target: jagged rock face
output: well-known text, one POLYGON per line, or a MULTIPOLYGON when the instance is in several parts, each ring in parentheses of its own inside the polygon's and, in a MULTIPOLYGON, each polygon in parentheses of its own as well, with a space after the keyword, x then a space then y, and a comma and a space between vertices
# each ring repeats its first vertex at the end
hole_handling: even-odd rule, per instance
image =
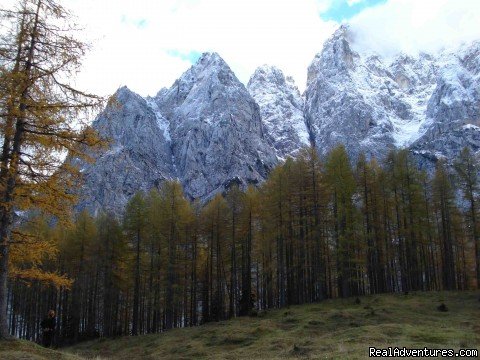
POLYGON ((453 127, 448 131, 430 139, 413 145, 411 151, 421 168, 427 170, 430 174, 434 172, 436 162, 441 159, 445 160, 448 164, 452 164, 458 156, 460 152, 464 147, 469 147, 479 158, 480 140, 480 127, 472 124, 466 124, 457 127, 453 127))
POLYGON ((475 152, 479 151, 480 145, 480 41, 463 48, 454 54, 450 53, 442 54, 442 62, 439 70, 435 89, 428 102, 426 113, 426 120, 422 127, 423 135, 411 147, 412 151, 426 168, 431 167, 434 162, 440 158, 444 158, 451 162, 458 154, 462 148, 468 147, 475 152))
POLYGON ((291 77, 285 77, 282 71, 275 67, 265 65, 256 69, 249 81, 247 88, 251 95, 260 107, 261 118, 266 130, 267 137, 275 149, 279 159, 284 159, 288 156, 294 157, 301 147, 305 147, 310 145, 310 137, 306 127, 303 112, 304 103, 299 91, 291 77))
POLYGON ((277 162, 273 148, 266 141, 258 106, 225 62, 215 53, 205 53, 197 63, 178 79, 170 89, 160 91, 155 100, 162 112, 169 121, 172 138, 172 149, 179 177, 187 194, 194 198, 205 199, 226 188, 233 182, 243 185, 260 182, 265 179, 269 171, 277 162))
POLYGON ((317 55, 308 70, 308 80, 305 95, 305 118, 319 152, 324 154, 339 143, 343 143, 354 160, 362 152, 380 159, 384 158, 389 149, 409 147, 413 153, 429 162, 438 157, 456 156, 464 145, 478 150, 477 130, 473 127, 464 127, 465 124, 480 125, 479 49, 478 42, 466 47, 457 54, 441 53, 437 55, 420 54, 414 57, 401 54, 392 60, 386 60, 376 55, 355 51, 355 36, 348 26, 342 26, 324 45, 323 51, 317 55))
POLYGON ((352 48, 353 36, 347 26, 342 26, 324 45, 323 51, 316 56, 309 68, 307 81, 305 114, 307 125, 312 133, 316 145, 321 153, 325 153, 338 144, 343 143, 354 160, 362 152, 378 158, 383 158, 390 148, 408 146, 415 139, 423 119, 429 93, 433 90, 436 69, 430 57, 422 56, 417 59, 401 55, 392 64, 386 64, 379 56, 373 55, 362 56, 352 48))
POLYGON ((94 164, 84 163, 79 164, 84 180, 78 209, 87 209, 92 212, 102 209, 106 211, 117 212, 124 207, 130 197, 138 190, 148 190, 159 185, 166 179, 171 179, 175 175, 170 146, 170 142, 166 120, 144 99, 127 88, 123 87, 117 91, 105 109, 97 117, 92 126, 105 138, 110 140, 108 147, 100 152, 91 154, 95 160, 94 164))
POLYGON ((97 161, 93 164, 80 163, 85 181, 81 194, 80 208, 86 208, 93 212, 99 209, 120 213, 131 196, 138 190, 146 191, 161 184, 165 179, 179 179, 188 197, 207 200, 216 193, 223 191, 234 183, 242 186, 263 181, 272 167, 277 163, 275 151, 266 138, 261 120, 258 106, 224 61, 216 54, 206 53, 169 89, 162 89, 155 98, 143 98, 124 87, 118 90, 114 99, 96 119, 93 126, 102 136, 111 139, 108 150, 92 155, 97 161))
POLYGON ((360 56, 352 50, 346 37, 348 31, 344 30, 336 33, 334 37, 326 42, 322 52, 316 56, 308 70, 305 110, 306 121, 316 146, 321 154, 325 154, 334 147, 341 143, 345 145, 351 156, 356 157, 363 151, 373 155, 371 151, 378 150, 382 151, 392 143, 391 133, 392 129, 391 125, 384 121, 383 108, 375 106, 362 95, 362 88, 370 88, 381 84, 369 84, 370 80, 376 80, 376 78, 364 78, 369 73, 360 61, 360 56), (357 85, 356 81, 357 70, 366 72, 358 77, 361 83, 357 85), (370 139, 374 138, 377 146, 372 148, 370 139), (378 108, 380 114, 375 113, 378 108))
POLYGON ((456 54, 450 54, 444 55, 443 63, 438 75, 436 88, 429 101, 426 114, 428 119, 432 119, 434 123, 443 125, 465 119, 476 120, 480 118, 480 108, 478 104, 480 97, 480 82, 478 76, 480 72, 480 43, 475 43, 474 45, 465 49, 456 54))
POLYGON ((480 42, 465 47, 454 53, 411 56, 401 54, 391 61, 356 48, 354 35, 348 26, 342 26, 325 44, 308 69, 307 88, 302 98, 291 80, 275 67, 263 66, 257 69, 249 81, 248 90, 239 81, 225 62, 215 53, 206 53, 168 89, 164 88, 153 98, 145 99, 125 88, 117 90, 115 98, 97 118, 93 125, 102 135, 113 140, 107 150, 93 155, 97 163, 87 164, 77 160, 86 181, 80 190, 81 200, 79 207, 94 211, 102 209, 120 214, 131 195, 137 191, 159 186, 166 179, 179 179, 189 197, 207 200, 218 192, 224 192, 233 182, 243 186, 261 182, 266 178, 270 169, 287 156, 295 156, 299 149, 313 142, 322 156, 342 142, 354 161, 361 152, 381 160, 393 148, 409 148, 422 166, 431 171, 438 158, 454 159, 465 145, 480 155, 480 42))

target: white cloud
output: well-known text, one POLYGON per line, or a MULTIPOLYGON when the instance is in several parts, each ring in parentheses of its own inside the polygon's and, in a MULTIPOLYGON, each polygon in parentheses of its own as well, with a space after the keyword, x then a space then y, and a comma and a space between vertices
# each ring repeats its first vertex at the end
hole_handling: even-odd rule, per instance
POLYGON ((316 53, 321 49, 323 42, 336 28, 335 22, 323 22, 318 15, 321 4, 314 0, 250 0, 236 1, 214 0, 166 0, 158 1, 138 0, 133 2, 128 0, 68 0, 68 4, 79 17, 80 22, 86 23, 89 36, 96 39, 94 49, 85 62, 85 67, 78 83, 105 94, 112 93, 118 86, 125 84, 142 95, 155 94, 163 85, 168 87, 191 65, 186 61, 171 55, 173 50, 183 53, 211 51, 216 51, 223 57, 242 82, 246 83, 257 66, 267 63, 276 65, 295 78, 301 87, 306 81, 306 69, 316 53), (143 27, 135 26, 142 21, 143 27))
POLYGON ((356 35, 354 48, 361 50, 369 49, 389 58, 399 52, 415 54, 421 51, 434 53, 444 48, 450 48, 476 40, 480 40, 480 0, 390 0, 385 4, 366 9, 351 20, 352 29, 356 35))
MULTIPOLYGON (((85 58, 83 71, 79 75, 77 85, 84 89, 105 95, 113 93, 119 86, 126 85, 142 95, 154 95, 161 87, 169 87, 191 64, 174 53, 187 54, 191 52, 216 51, 223 57, 242 82, 246 83, 256 67, 266 63, 278 66, 287 74, 292 75, 301 89, 305 87, 307 68, 315 54, 321 50, 324 40, 330 36, 338 24, 324 21, 319 17, 319 13, 328 9, 337 1, 347 1, 351 3, 364 0, 119 0, 62 0, 78 17, 78 22, 86 26, 85 35, 93 41, 93 49, 85 58)), ((480 0, 390 0, 385 4, 366 9, 351 20, 353 28, 358 34, 355 45, 359 48, 370 48, 384 55, 390 55, 399 51, 414 52, 421 50, 434 51, 443 46, 452 46, 460 42, 480 38, 480 0)))
POLYGON ((364 0, 347 0, 347 4, 350 6, 352 6, 359 3, 366 1, 364 0))

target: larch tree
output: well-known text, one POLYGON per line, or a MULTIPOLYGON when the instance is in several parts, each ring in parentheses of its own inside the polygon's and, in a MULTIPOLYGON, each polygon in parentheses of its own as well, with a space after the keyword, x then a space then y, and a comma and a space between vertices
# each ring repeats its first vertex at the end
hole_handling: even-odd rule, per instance
POLYGON ((55 225, 41 214, 19 229, 27 234, 37 233, 51 244, 35 242, 36 253, 25 251, 19 244, 12 247, 16 276, 9 286, 8 320, 10 333, 24 339, 38 341, 39 317, 53 305, 58 315, 58 341, 62 344, 94 337, 161 332, 171 328, 188 326, 288 305, 311 303, 326 298, 416 290, 468 289, 476 281, 471 205, 469 199, 473 198, 475 218, 478 192, 474 172, 474 159, 458 159, 456 188, 451 166, 439 160, 434 177, 420 170, 406 151, 393 151, 382 163, 360 156, 354 170, 344 147, 337 147, 321 163, 314 151, 308 149, 274 169, 265 183, 242 191, 234 187, 225 196, 218 194, 206 204, 190 203, 184 196, 179 182, 166 181, 160 189, 134 196, 128 204, 123 228, 112 216, 100 215, 96 220, 84 212, 76 218, 74 226, 55 225), (64 278, 65 284, 59 289, 46 285, 48 274, 64 278), (44 280, 28 281, 35 267, 42 269, 44 280), (471 182, 472 191, 468 192, 467 180, 471 182), (73 281, 72 291, 68 290, 69 280, 73 281))
POLYGON ((228 220, 228 205, 225 199, 218 193, 204 208, 202 214, 203 220, 203 233, 206 240, 206 246, 209 250, 207 256, 205 277, 203 286, 204 290, 204 295, 202 301, 202 306, 203 314, 202 321, 207 322, 213 320, 217 321, 225 319, 225 308, 224 300, 226 280, 225 275, 225 239, 229 238, 227 231, 228 220))
POLYGON ((399 262, 401 278, 401 286, 403 291, 420 290, 421 276, 419 256, 420 252, 419 246, 421 241, 421 237, 420 226, 425 218, 424 207, 420 204, 424 204, 421 176, 407 150, 403 150, 390 153, 387 158, 387 171, 389 175, 388 181, 390 190, 393 195, 394 231, 398 241, 399 262))
POLYGON ((375 240, 375 226, 374 226, 376 213, 374 207, 374 195, 373 191, 375 175, 374 170, 367 161, 365 155, 361 154, 357 162, 356 174, 360 197, 362 204, 361 208, 363 215, 363 239, 366 246, 366 265, 370 288, 372 293, 376 293, 380 287, 381 280, 379 282, 380 271, 378 271, 380 259, 379 252, 381 248, 375 240))
POLYGON ((142 192, 137 192, 130 200, 127 205, 124 218, 124 227, 131 243, 134 254, 134 281, 133 298, 132 335, 138 335, 139 331, 140 301, 142 263, 143 247, 146 245, 143 243, 146 236, 147 226, 146 206, 145 197, 142 192))
POLYGON ((58 287, 62 286, 70 288, 72 282, 65 275, 60 273, 54 269, 48 270, 46 264, 53 262, 59 250, 57 246, 58 240, 56 232, 49 222, 49 218, 41 214, 35 214, 19 228, 25 239, 24 241, 16 241, 10 249, 11 253, 9 268, 10 273, 12 277, 21 281, 28 285, 33 281, 38 281, 58 287), (28 241, 27 238, 35 238, 37 241, 28 241))
POLYGON ((355 223, 353 197, 356 190, 356 185, 354 176, 348 156, 344 145, 337 147, 330 152, 325 164, 325 179, 331 200, 331 206, 333 214, 334 234, 334 241, 337 259, 337 265, 336 269, 337 273, 338 293, 342 297, 358 295, 358 285, 355 281, 357 264, 355 236, 355 223))
POLYGON ((322 181, 322 165, 315 147, 311 147, 301 150, 296 161, 304 166, 301 168, 304 179, 304 191, 299 195, 303 196, 305 205, 305 212, 307 216, 306 236, 309 243, 309 249, 307 253, 307 258, 310 257, 310 264, 309 268, 311 273, 309 283, 312 288, 312 298, 316 300, 324 298, 327 294, 326 281, 326 264, 325 259, 328 253, 325 232, 326 205, 324 203, 326 198, 325 193, 325 187, 322 181))
POLYGON ((455 234, 453 229, 454 196, 453 189, 446 167, 445 161, 439 161, 436 165, 435 175, 432 181, 434 206, 437 218, 438 226, 438 236, 441 244, 442 264, 442 278, 444 290, 456 290, 457 286, 455 266, 455 234))
POLYGON ((68 243, 64 245, 64 253, 69 260, 70 272, 75 279, 72 289, 69 317, 70 321, 68 325, 71 332, 69 335, 73 341, 78 341, 80 332, 84 332, 81 323, 81 309, 86 305, 82 303, 82 298, 88 298, 82 296, 89 285, 92 277, 91 271, 93 262, 93 257, 95 253, 94 246, 96 242, 96 235, 97 231, 94 220, 85 210, 77 216, 75 225, 69 233, 68 239, 68 243))
POLYGON ((237 247, 239 227, 239 217, 241 210, 243 192, 239 189, 238 185, 233 185, 226 194, 226 200, 228 205, 229 219, 230 245, 229 243, 230 264, 229 295, 229 304, 228 317, 235 317, 238 312, 238 301, 239 297, 238 290, 237 265, 237 247))
POLYGON ((276 290, 275 299, 278 306, 282 307, 287 304, 286 287, 286 256, 285 252, 286 240, 286 228, 287 206, 288 180, 285 172, 285 166, 281 165, 272 170, 269 178, 265 183, 263 189, 265 225, 268 238, 273 239, 274 242, 276 271, 276 290))
POLYGON ((161 223, 159 219, 162 203, 160 195, 157 189, 152 189, 148 194, 146 201, 147 219, 148 227, 147 236, 149 264, 148 279, 147 304, 147 332, 155 332, 160 327, 160 290, 161 276, 163 275, 162 266, 162 257, 161 259, 163 245, 161 223))
POLYGON ((165 329, 171 329, 177 324, 176 313, 178 302, 176 303, 178 293, 177 290, 180 276, 178 274, 178 252, 181 244, 186 242, 185 235, 187 225, 192 221, 193 213, 189 203, 184 196, 182 188, 179 182, 171 181, 167 181, 162 186, 160 193, 161 202, 159 222, 167 245, 166 254, 166 283, 165 306, 165 329))
POLYGON ((475 263, 477 288, 480 288, 480 236, 478 208, 479 184, 479 179, 478 175, 479 169, 478 162, 468 148, 464 148, 460 154, 454 166, 463 196, 467 203, 468 208, 466 217, 473 243, 475 255, 475 263))
MULTIPOLYGON (((241 247, 241 294, 239 315, 248 315, 253 306, 252 297, 252 244, 254 240, 256 231, 255 223, 258 222, 258 216, 259 200, 258 191, 250 185, 246 191, 242 199, 242 203, 243 203, 240 221, 241 225, 241 234, 242 238, 241 247)), ((257 296, 259 295, 257 291, 257 296)))
POLYGON ((122 229, 121 225, 112 215, 100 214, 97 221, 98 241, 101 247, 98 253, 98 262, 103 269, 103 316, 101 316, 103 333, 107 336, 111 336, 118 333, 117 324, 117 316, 119 309, 119 296, 122 288, 127 281, 125 267, 126 259, 128 252, 128 247, 122 229))
POLYGON ((41 209, 47 213, 60 217, 67 213, 66 208, 74 201, 74 197, 67 189, 77 177, 77 173, 73 167, 63 161, 66 152, 81 158, 85 146, 99 144, 98 138, 82 119, 85 111, 100 104, 98 97, 76 89, 70 81, 79 69, 82 58, 87 48, 86 44, 77 39, 71 15, 56 0, 23 0, 11 9, 0 9, 0 15, 3 28, 0 41, 0 130, 2 144, 0 161, 0 338, 8 337, 7 321, 5 316, 7 307, 7 283, 9 275, 9 252, 12 242, 16 241, 12 234, 12 229, 15 209, 41 209))

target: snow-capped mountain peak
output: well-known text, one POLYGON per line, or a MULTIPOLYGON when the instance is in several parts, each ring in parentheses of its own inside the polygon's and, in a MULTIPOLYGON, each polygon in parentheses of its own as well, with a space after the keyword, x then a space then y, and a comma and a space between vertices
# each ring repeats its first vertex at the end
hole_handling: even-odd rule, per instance
POLYGON ((256 69, 249 81, 247 86, 250 93, 260 107, 262 122, 265 127, 268 138, 276 150, 279 159, 285 159, 287 155, 294 156, 300 148, 310 144, 310 137, 304 121, 303 108, 304 104, 297 87, 291 77, 285 77, 281 70, 273 66, 263 65, 256 69))
POLYGON ((81 190, 81 206, 96 211, 100 208, 120 212, 128 199, 136 191, 157 187, 167 179, 179 179, 189 197, 205 200, 235 184, 242 186, 262 182, 275 165, 289 156, 295 156, 301 148, 313 144, 322 156, 339 144, 344 144, 354 162, 360 153, 383 159, 391 148, 409 148, 421 165, 431 169, 435 160, 441 158, 454 159, 465 145, 477 152, 480 148, 480 42, 462 46, 455 51, 444 51, 434 54, 401 54, 387 58, 358 46, 355 32, 348 26, 341 26, 325 44, 321 52, 316 55, 308 69, 308 81, 305 93, 301 96, 293 80, 276 67, 264 65, 256 69, 246 88, 237 78, 226 62, 216 53, 205 53, 168 88, 161 89, 155 97, 145 99, 125 87, 120 88, 92 125, 103 135, 112 139, 110 149, 98 155, 96 164, 81 164, 86 183, 81 190))
MULTIPOLYGON (((416 142, 426 134, 435 116, 434 111, 442 109, 437 102, 434 106, 430 105, 435 95, 442 87, 442 80, 448 77, 442 73, 462 74, 464 70, 456 63, 452 72, 445 62, 445 56, 435 56, 423 53, 414 56, 405 54, 400 54, 392 59, 385 59, 374 53, 369 54, 364 52, 360 55, 352 44, 355 38, 348 26, 343 26, 324 44, 322 52, 317 54, 309 68, 309 80, 306 92, 306 116, 315 141, 321 152, 327 151, 338 142, 344 142, 354 158, 361 152, 381 158, 393 147, 407 147, 416 142)), ((462 91, 463 86, 456 86, 455 90, 463 100, 467 93, 462 91)))

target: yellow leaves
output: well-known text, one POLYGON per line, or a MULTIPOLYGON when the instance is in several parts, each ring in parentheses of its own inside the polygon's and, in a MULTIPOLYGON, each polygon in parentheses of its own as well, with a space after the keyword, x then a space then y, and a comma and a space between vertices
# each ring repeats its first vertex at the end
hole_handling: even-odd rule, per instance
POLYGON ((41 265, 45 261, 55 258, 58 251, 55 244, 47 240, 35 238, 31 235, 28 239, 25 235, 23 240, 14 240, 11 245, 10 249, 11 263, 26 264, 30 264, 34 266, 41 265))
POLYGON ((76 200, 76 196, 63 188, 74 180, 67 175, 57 172, 44 181, 25 183, 16 188, 16 207, 22 210, 27 210, 36 209, 57 217, 59 221, 64 222, 70 219, 72 205, 76 200))
POLYGON ((57 272, 48 272, 36 267, 25 269, 20 269, 13 266, 10 270, 10 277, 16 279, 22 280, 28 284, 36 281, 45 284, 59 288, 63 288, 70 289, 74 281, 70 279, 65 275, 60 274, 57 272))
POLYGON ((50 225, 46 217, 37 216, 22 226, 19 230, 15 230, 12 235, 12 241, 10 247, 10 256, 9 273, 10 278, 20 279, 25 282, 29 283, 34 281, 38 281, 52 286, 70 288, 72 281, 65 275, 60 274, 56 271, 47 268, 51 267, 55 268, 55 264, 58 253, 58 246, 59 239, 58 234, 50 225))
MULTIPOLYGON (((103 102, 101 98, 76 89, 68 83, 76 73, 85 47, 83 43, 74 38, 68 13, 54 0, 44 0, 49 6, 37 7, 39 1, 27 1, 21 4, 30 10, 26 12, 20 8, 6 26, 11 28, 11 34, 2 37, 5 53, 0 54, 1 71, 0 78, 0 122, 6 145, 2 150, 7 161, 5 167, 12 169, 13 173, 4 175, 16 179, 16 187, 14 195, 15 207, 19 207, 23 210, 39 208, 56 216, 63 213, 67 204, 71 204, 75 199, 67 194, 73 184, 67 176, 57 176, 58 171, 69 171, 76 177, 73 167, 62 167, 67 152, 76 157, 83 157, 91 146, 100 146, 103 142, 91 127, 85 126, 86 122, 82 122, 82 116, 90 109, 98 107, 103 102), (20 139, 14 149, 12 138, 20 139), (54 21, 52 17, 62 18, 60 22, 54 21), (18 167, 15 161, 20 160, 18 167)), ((10 210, 14 207, 10 204, 5 204, 10 210)))
POLYGON ((54 0, 29 0, 20 2, 9 19, 1 18, 5 31, 1 33, 0 66, 0 132, 3 138, 0 189, 1 206, 4 229, 11 230, 11 222, 7 220, 16 209, 30 214, 35 213, 49 214, 56 219, 36 216, 12 231, 12 239, 5 236, 0 240, 10 245, 10 276, 26 282, 38 281, 59 287, 70 287, 71 280, 55 271, 60 236, 52 227, 54 221, 58 223, 68 222, 71 216, 71 208, 76 199, 72 193, 78 185, 79 171, 69 164, 63 164, 68 152, 72 157, 87 158, 85 154, 90 147, 103 144, 96 133, 80 119, 83 114, 86 118, 88 109, 95 108, 101 104, 102 98, 76 89, 69 83, 77 71, 86 46, 74 38, 73 26, 69 14, 54 0))

